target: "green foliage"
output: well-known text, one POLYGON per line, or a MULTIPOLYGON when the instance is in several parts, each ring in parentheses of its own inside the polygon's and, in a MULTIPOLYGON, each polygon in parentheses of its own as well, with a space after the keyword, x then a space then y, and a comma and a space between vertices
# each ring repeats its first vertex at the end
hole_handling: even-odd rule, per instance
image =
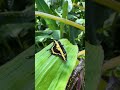
MULTIPOLYGON (((86 56, 85 68, 87 73, 85 74, 86 76, 84 77, 88 78, 85 82, 87 86, 86 87, 87 89, 85 90, 93 90, 97 88, 97 90, 120 90, 117 88, 120 88, 119 73, 120 70, 118 68, 120 67, 119 65, 120 63, 113 59, 119 57, 120 53, 120 34, 119 30, 120 28, 118 25, 120 22, 119 10, 118 9, 120 5, 117 4, 120 4, 116 1, 109 1, 109 0, 105 2, 100 0, 94 0, 95 2, 90 1, 88 0, 86 7, 88 10, 87 14, 86 15, 86 19, 87 23, 86 24, 86 40, 90 43, 95 47, 101 45, 104 51, 104 53, 102 53, 101 51, 91 49, 90 48, 88 44, 85 49, 88 50, 88 54, 86 50, 86 56), (97 56, 96 55, 97 51, 98 51, 99 55, 100 56, 103 57, 102 55, 104 54, 104 61, 103 61, 102 57, 100 62, 99 58, 94 61, 91 61, 96 57, 99 57, 97 56), (104 71, 105 70, 105 72, 105 73, 103 72, 100 80, 98 73, 100 74, 100 68, 104 71), (100 67, 102 61, 105 62, 105 65, 103 62, 103 67, 100 67), (100 84, 96 86, 96 83, 98 83, 98 79, 99 79, 100 84), (99 78, 96 80, 95 80, 97 76, 99 78), (106 66, 107 70, 106 71, 105 68, 106 66), (105 7, 101 6, 104 5, 105 7), (103 5, 98 5, 101 4, 103 5), (102 18, 97 18, 100 17, 102 18), (93 59, 91 59, 92 57, 93 59), (98 64, 99 62, 99 66, 98 64), (114 65, 114 69, 113 67, 114 65), (96 68, 96 72, 95 70, 96 68), (113 11, 114 10, 116 11, 113 11), (89 53, 90 52, 92 53, 89 53), (93 84, 95 85, 92 85, 93 84), (90 88, 87 88, 88 87, 90 88)), ((118 59, 119 61, 119 58, 118 59)))
MULTIPOLYGON (((52 14, 51 8, 50 10, 49 8, 45 2, 43 1, 45 0, 36 0, 37 9, 44 12, 51 14, 52 14)), ((49 28, 55 30, 53 29, 57 29, 57 27, 55 21, 47 19, 45 19, 46 23, 48 24, 49 28)))
POLYGON ((33 44, 34 42, 34 7, 33 0, 0 0, 0 90, 33 90, 34 88, 34 66, 34 58, 30 58, 28 57, 34 54, 34 48, 35 48, 33 44))
POLYGON ((72 45, 69 41, 65 39, 61 39, 60 41, 64 47, 67 53, 67 60, 66 62, 59 57, 51 54, 50 49, 52 47, 53 43, 49 45, 42 50, 40 52, 36 53, 35 58, 35 89, 37 90, 41 89, 42 90, 50 89, 51 90, 64 90, 66 87, 66 85, 71 73, 74 68, 76 63, 78 47, 74 45, 72 45), (75 53, 72 53, 73 52, 75 53))
POLYGON ((103 59, 104 59, 104 55, 102 47, 100 45, 98 46, 92 45, 87 42, 85 43, 87 48, 86 49, 86 54, 85 69, 85 90, 96 90, 100 79, 102 67, 103 59))
MULTIPOLYGON (((45 1, 43 0, 39 1, 41 0, 36 0, 36 10, 37 10, 47 13, 60 17, 67 19, 69 19, 84 26, 85 22, 85 20, 84 13, 85 13, 84 9, 82 10, 81 11, 79 7, 80 5, 81 4, 81 6, 85 6, 82 3, 78 4, 74 4, 77 6, 72 5, 74 6, 71 6, 72 9, 69 12, 68 7, 70 7, 70 6, 68 2, 71 2, 71 0, 62 0, 64 1, 60 0, 56 1, 52 0, 45 0, 45 1), (55 5, 59 5, 57 7, 53 6, 55 5)), ((41 17, 36 16, 36 31, 42 31, 47 29, 48 30, 59 30, 60 32, 60 37, 56 39, 64 38, 66 38, 70 40, 73 44, 77 44, 78 40, 77 38, 79 37, 77 36, 83 34, 84 37, 84 33, 83 32, 85 31, 79 31, 79 29, 69 26, 63 23, 53 21, 52 19, 52 21, 49 19, 43 18, 39 18, 41 17), (52 29, 51 27, 52 25, 52 29), (76 42, 75 40, 76 38, 76 42)), ((57 38, 52 37, 50 38, 55 39, 57 38)), ((83 43, 82 41, 81 43, 83 43)), ((59 35, 59 32, 58 33, 59 35)))
POLYGON ((33 90, 34 88, 34 64, 33 65, 34 61, 33 58, 29 58, 27 57, 34 54, 34 51, 33 51, 35 47, 33 46, 35 45, 32 46, 28 49, 23 52, 9 62, 0 67, 0 89, 3 90, 33 90))
POLYGON ((0 56, 1 60, 0 61, 0 65, 1 65, 12 59, 14 57, 29 47, 34 43, 33 36, 34 38, 34 14, 33 10, 34 10, 33 0, 30 1, 26 0, 18 0, 17 2, 13 0, 0 0, 0 47, 0 56), (22 8, 21 6, 22 4, 22 8))
MULTIPOLYGON (((36 11, 44 12, 44 15, 40 17, 36 15, 35 37, 36 52, 35 59, 35 80, 36 84, 35 86, 36 90, 42 89, 43 90, 49 89, 52 90, 65 90, 67 85, 68 82, 69 84, 69 79, 73 76, 71 75, 74 69, 76 69, 77 65, 81 62, 78 60, 77 59, 77 54, 79 50, 83 50, 85 46, 84 42, 84 38, 85 34, 84 29, 80 29, 69 25, 71 24, 69 24, 64 23, 67 21, 64 20, 70 20, 73 23, 83 27, 85 26, 85 20, 84 13, 85 15, 85 10, 83 9, 80 10, 80 6, 84 8, 82 3, 84 3, 82 1, 80 2, 76 0, 76 2, 71 0, 36 0, 36 11), (52 46, 51 42, 51 38, 53 42, 54 39, 60 40, 63 45, 64 48, 66 49, 67 55, 68 60, 65 62, 60 58, 54 55, 51 55, 51 53, 49 50, 52 46), (63 22, 59 22, 60 20, 57 21, 56 18, 62 19, 63 18, 64 18, 63 22), (54 18, 53 20, 47 17, 49 15, 54 18), (73 1, 76 4, 74 5, 73 6, 73 1), (47 15, 44 17, 45 13, 47 15), (66 38, 65 40, 62 38, 66 38), (56 16, 58 17, 53 17, 56 16), (73 46, 76 45, 78 46, 73 46)), ((70 85, 69 88, 70 88, 74 87, 70 85)), ((74 79, 71 81, 73 82, 76 80, 74 79)), ((75 78, 79 77, 80 74, 75 78)), ((78 70, 77 70, 78 73, 80 71, 78 70)), ((81 88, 80 84, 79 87, 81 88)), ((71 22, 67 22, 69 23, 71 23, 71 22)))

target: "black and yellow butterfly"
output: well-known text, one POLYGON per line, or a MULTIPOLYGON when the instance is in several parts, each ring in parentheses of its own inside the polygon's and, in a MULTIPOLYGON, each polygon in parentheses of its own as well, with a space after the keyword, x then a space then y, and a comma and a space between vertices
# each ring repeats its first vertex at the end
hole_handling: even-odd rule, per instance
POLYGON ((50 49, 52 54, 55 55, 56 55, 60 57, 65 61, 67 61, 67 54, 63 46, 60 42, 61 41, 55 40, 54 41, 52 48, 50 49))

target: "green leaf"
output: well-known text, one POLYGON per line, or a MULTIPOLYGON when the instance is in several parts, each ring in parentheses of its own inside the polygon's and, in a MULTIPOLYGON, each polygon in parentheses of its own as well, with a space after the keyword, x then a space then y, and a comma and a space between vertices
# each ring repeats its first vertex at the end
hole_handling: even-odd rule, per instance
POLYGON ((72 4, 72 0, 64 0, 65 2, 68 1, 68 11, 69 13, 72 9, 73 5, 72 4))
POLYGON ((35 33, 35 37, 38 42, 42 42, 43 40, 48 38, 53 39, 57 39, 57 41, 60 37, 60 31, 58 30, 46 30, 42 31, 36 31, 35 33), (41 39, 41 40, 40 41, 40 39, 41 39))
POLYGON ((38 43, 44 41, 44 39, 46 39, 50 37, 46 35, 47 36, 43 35, 45 36, 36 36, 35 38, 35 42, 38 43))
POLYGON ((34 88, 34 73, 33 75, 34 71, 34 58, 28 58, 30 59, 26 58, 32 55, 34 55, 34 50, 35 46, 34 45, 32 46, 17 56, 12 60, 0 67, 0 90, 33 90, 34 88))
MULTIPOLYGON (((47 5, 44 0, 36 0, 37 9, 40 11, 47 13, 52 14, 52 11, 51 10, 47 5)), ((50 19, 45 19, 46 22, 50 29, 53 30, 57 29, 57 25, 55 21, 50 19)))
POLYGON ((67 60, 66 62, 62 60, 63 59, 55 55, 53 55, 51 54, 50 49, 53 45, 53 43, 52 43, 39 52, 35 54, 35 90, 65 90, 66 86, 66 85, 73 70, 77 60, 78 47, 76 45, 72 45, 69 41, 65 39, 61 39, 60 41, 64 47, 66 51, 67 55, 67 60))
MULTIPOLYGON (((62 12, 62 18, 63 18, 67 19, 68 13, 68 1, 66 1, 63 3, 62 12)), ((65 25, 66 24, 62 23, 60 25, 60 33, 62 38, 63 36, 63 34, 65 31, 64 32, 65 28, 64 29, 65 25)))
POLYGON ((94 46, 96 45, 92 45, 86 42, 86 54, 85 69, 85 90, 97 90, 98 85, 100 80, 101 73, 102 65, 104 57, 104 55, 102 47, 100 45, 94 46))

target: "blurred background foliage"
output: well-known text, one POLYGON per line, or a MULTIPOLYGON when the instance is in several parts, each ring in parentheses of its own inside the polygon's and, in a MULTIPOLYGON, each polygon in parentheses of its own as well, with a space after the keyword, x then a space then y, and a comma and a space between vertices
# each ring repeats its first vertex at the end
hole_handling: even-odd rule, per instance
POLYGON ((16 56, 23 51, 28 48, 32 45, 34 44, 34 4, 34 0, 16 0, 18 1, 12 0, 0 0, 0 66, 7 62, 7 61, 12 60, 12 58, 16 56))
MULTIPOLYGON (((120 53, 120 30, 119 32, 120 26, 120 10, 117 8, 120 8, 120 2, 117 0, 95 0, 91 1, 86 1, 86 19, 85 17, 86 23, 86 40, 90 43, 94 45, 99 45, 101 44, 103 48, 104 52, 104 59, 101 78, 100 84, 98 88, 98 90, 119 90, 120 88, 120 53)), ((90 51, 93 52, 94 54, 94 51, 90 51)))
POLYGON ((33 90, 35 85, 34 84, 34 57, 33 59, 34 53, 34 38, 35 32, 34 34, 35 17, 34 13, 35 9, 34 0, 0 0, 0 90, 33 90), (32 54, 32 58, 31 56, 32 54), (12 84, 11 82, 12 80, 12 84))

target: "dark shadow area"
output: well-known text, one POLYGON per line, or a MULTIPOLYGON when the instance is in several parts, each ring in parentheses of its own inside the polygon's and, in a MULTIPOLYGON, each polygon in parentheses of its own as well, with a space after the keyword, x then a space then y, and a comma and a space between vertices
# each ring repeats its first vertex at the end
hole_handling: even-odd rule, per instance
POLYGON ((34 88, 34 48, 34 30, 35 30, 34 26, 35 22, 35 18, 34 11, 35 11, 34 0, 0 0, 0 90, 33 90, 34 88))
POLYGON ((120 67, 119 60, 117 60, 120 54, 120 15, 119 13, 120 11, 115 8, 118 8, 116 4, 120 4, 120 2, 115 3, 117 2, 114 0, 105 1, 93 0, 86 0, 86 38, 85 36, 87 43, 85 48, 86 50, 86 58, 85 67, 86 71, 85 80, 86 86, 88 86, 85 90, 90 90, 91 87, 93 87, 88 85, 93 83, 95 88, 91 90, 119 90, 120 82, 120 67), (100 81, 100 79, 101 75, 102 77, 100 81), (101 47, 101 49, 98 48, 101 47), (88 88, 89 86, 89 89, 86 89, 88 88), (100 51, 102 50, 103 52, 100 51), (90 44, 92 45, 89 45, 90 44), (104 58, 101 58, 102 57, 104 58))

